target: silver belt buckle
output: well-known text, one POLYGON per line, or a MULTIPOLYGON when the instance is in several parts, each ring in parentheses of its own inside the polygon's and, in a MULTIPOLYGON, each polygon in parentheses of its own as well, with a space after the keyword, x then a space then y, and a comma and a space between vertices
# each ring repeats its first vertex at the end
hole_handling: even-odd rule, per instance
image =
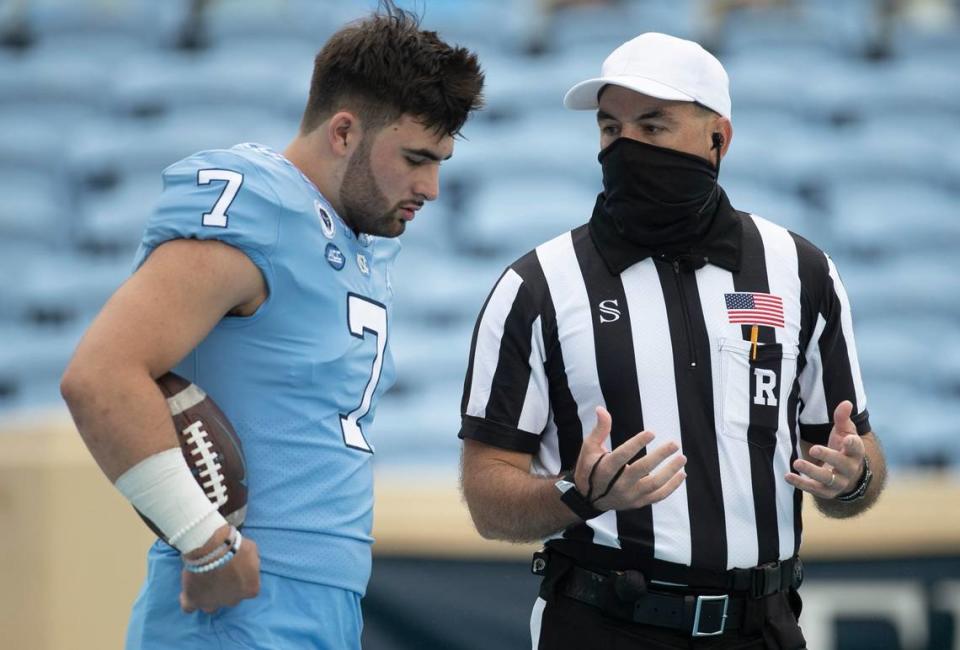
POLYGON ((727 611, 729 603, 729 595, 707 595, 697 596, 692 632, 692 637, 698 637, 715 636, 723 634, 727 617, 727 611), (712 631, 700 631, 701 614, 704 603, 709 603, 708 607, 721 607, 721 602, 722 600, 722 612, 720 616, 720 622, 719 629, 712 631))

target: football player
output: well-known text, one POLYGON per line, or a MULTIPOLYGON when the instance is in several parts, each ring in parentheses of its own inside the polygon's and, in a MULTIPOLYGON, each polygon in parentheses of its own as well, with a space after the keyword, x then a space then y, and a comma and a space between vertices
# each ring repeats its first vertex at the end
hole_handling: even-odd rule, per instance
POLYGON ((158 541, 149 551, 147 580, 135 604, 127 635, 127 648, 360 648, 361 601, 371 569, 372 474, 369 432, 378 399, 395 379, 388 341, 392 296, 390 269, 399 247, 396 241, 424 204, 437 198, 439 167, 452 154, 455 136, 481 100, 483 76, 474 54, 421 29, 417 18, 385 1, 379 12, 334 34, 316 57, 309 98, 298 134, 282 153, 253 143, 194 154, 163 171, 163 192, 143 235, 132 276, 111 298, 86 333, 62 379, 61 389, 82 437, 103 471, 131 503, 162 530, 173 546, 158 541), (202 387, 222 408, 239 433, 246 453, 249 501, 242 538, 205 498, 182 458, 170 414, 155 379, 171 369, 202 387))

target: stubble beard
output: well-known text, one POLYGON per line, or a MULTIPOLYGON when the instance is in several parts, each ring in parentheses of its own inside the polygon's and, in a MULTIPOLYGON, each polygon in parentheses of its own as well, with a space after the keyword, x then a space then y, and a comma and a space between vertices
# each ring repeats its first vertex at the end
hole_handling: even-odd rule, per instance
POLYGON ((345 219, 357 232, 384 237, 397 237, 405 231, 405 222, 397 216, 397 209, 389 207, 388 202, 377 184, 370 162, 371 144, 365 137, 350 160, 346 170, 340 192, 340 197, 345 219))

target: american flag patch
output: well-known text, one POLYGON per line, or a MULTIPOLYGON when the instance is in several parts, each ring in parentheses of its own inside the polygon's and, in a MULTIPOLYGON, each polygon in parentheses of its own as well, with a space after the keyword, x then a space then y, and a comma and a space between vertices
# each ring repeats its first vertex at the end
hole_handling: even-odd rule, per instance
POLYGON ((785 327, 784 319, 783 302, 781 297, 765 293, 736 292, 738 293, 725 293, 725 300, 730 324, 757 325, 763 325, 781 328, 785 327))

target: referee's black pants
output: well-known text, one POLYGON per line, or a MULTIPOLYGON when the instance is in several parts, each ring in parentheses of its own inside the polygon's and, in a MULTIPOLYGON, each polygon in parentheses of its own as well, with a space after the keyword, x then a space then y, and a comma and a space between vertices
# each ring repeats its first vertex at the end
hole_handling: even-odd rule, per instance
MULTIPOLYGON (((800 605, 797 593, 784 591, 755 601, 755 607, 749 615, 754 621, 740 629, 728 631, 721 636, 695 638, 686 632, 624 621, 605 615, 600 609, 559 594, 553 594, 543 609, 539 627, 539 640, 533 639, 536 650, 697 650, 701 649, 726 650, 805 650, 806 646, 797 621, 800 605)), ((536 622, 532 621, 532 629, 536 628, 536 622)))

